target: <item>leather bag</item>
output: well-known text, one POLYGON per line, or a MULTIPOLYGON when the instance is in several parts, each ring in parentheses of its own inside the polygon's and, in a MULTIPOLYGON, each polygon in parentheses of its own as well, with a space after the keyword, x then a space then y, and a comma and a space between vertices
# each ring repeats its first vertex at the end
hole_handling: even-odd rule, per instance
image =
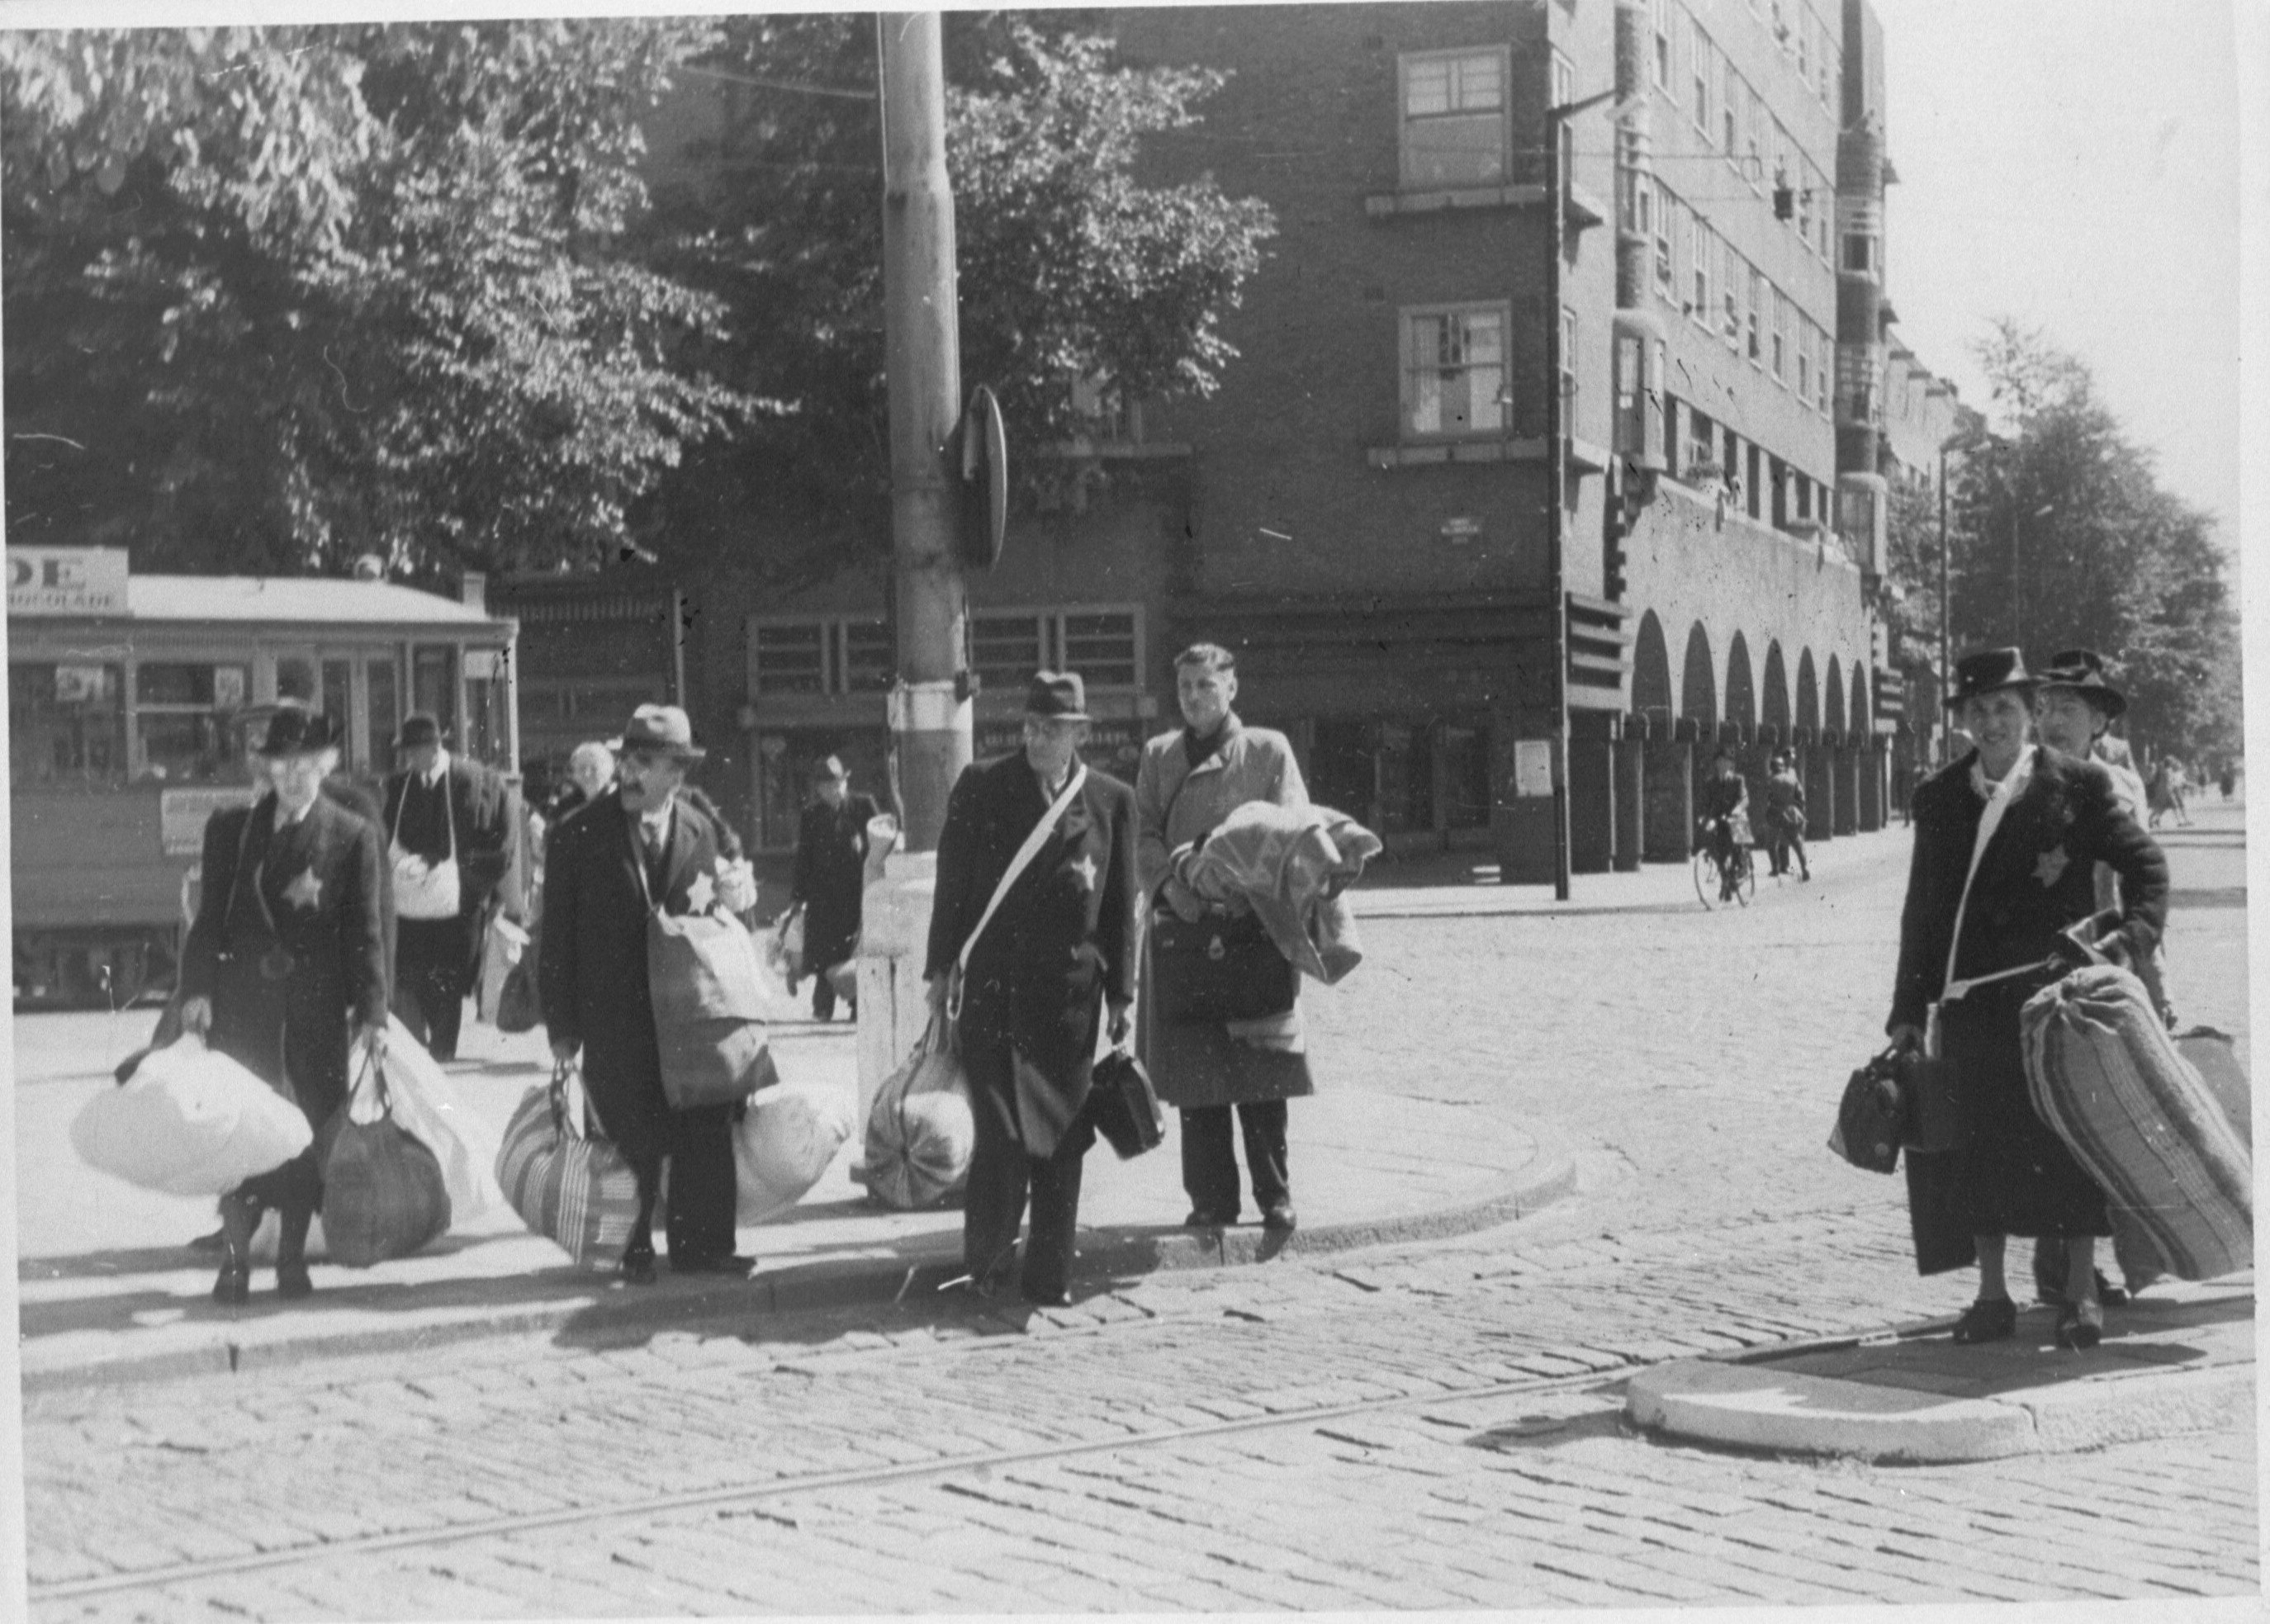
POLYGON ((1956 1080, 1953 1063, 1922 1050, 1910 1049, 1901 1054, 1895 1064, 1903 1097, 1902 1145, 1910 1151, 1938 1153, 1954 1150, 1957 1140, 1958 1119, 1955 1094, 1956 1080))
POLYGON ((1159 1020, 1170 1025, 1256 1020, 1282 1014, 1294 1008, 1298 990, 1298 970, 1277 948, 1257 916, 1208 912, 1195 922, 1185 922, 1169 911, 1156 914, 1151 925, 1153 996, 1159 1020))
POLYGON ((394 1120, 384 1063, 368 1064, 349 1099, 325 1124, 318 1151, 323 1188, 322 1214, 330 1261, 360 1269, 416 1252, 448 1230, 452 1205, 441 1165, 432 1149, 394 1120), (375 1099, 375 1115, 357 1120, 365 1094, 375 1099))
POLYGON ((648 977, 656 1024, 664 1095, 672 1110, 736 1102, 779 1079, 768 1042, 757 945, 747 930, 734 918, 707 914, 672 916, 656 909, 648 914, 648 977))
POLYGON ((1857 1168, 1886 1175, 1895 1172, 1905 1130, 1907 1101, 1901 1079, 1901 1056, 1888 1049, 1850 1074, 1841 1101, 1835 1127, 1828 1141, 1829 1147, 1857 1168))
POLYGON ((1093 1068, 1088 1108, 1092 1122, 1121 1160, 1130 1160, 1156 1147, 1163 1141, 1165 1119, 1146 1070, 1131 1053, 1116 1049, 1093 1068))

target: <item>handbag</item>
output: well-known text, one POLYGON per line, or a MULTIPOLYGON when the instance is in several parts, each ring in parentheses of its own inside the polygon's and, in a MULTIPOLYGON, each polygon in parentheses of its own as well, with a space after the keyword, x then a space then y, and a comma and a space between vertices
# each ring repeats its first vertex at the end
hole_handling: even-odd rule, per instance
POLYGON ((394 1120, 383 1063, 369 1059, 347 1100, 325 1124, 317 1153, 323 1178, 322 1213, 330 1261, 358 1269, 415 1252, 448 1230, 452 1207, 440 1164, 433 1151, 394 1120), (359 1121, 355 1115, 367 1078, 376 1102, 376 1116, 359 1121))
POLYGON ((403 848, 398 836, 399 822, 410 784, 405 777, 403 796, 397 802, 389 840, 397 917, 420 922, 455 918, 460 911, 462 890, 455 834, 454 798, 446 770, 441 781, 449 844, 447 856, 439 864, 430 864, 403 848))
POLYGON ((1901 1056, 1888 1049, 1850 1074, 1839 1107, 1836 1124, 1827 1143, 1829 1148, 1858 1168, 1888 1175, 1895 1170, 1903 1138, 1906 1101, 1901 1079, 1901 1056))
POLYGON ((1911 1152, 1939 1153, 1955 1149, 1958 1135, 1955 1067, 1947 1059, 1922 1050, 1910 1049, 1896 1058, 1896 1073, 1903 1096, 1902 1145, 1911 1152))
POLYGON ((528 1089, 503 1132, 495 1168, 497 1180, 511 1205, 531 1231, 553 1240, 579 1264, 606 1266, 613 1262, 631 1239, 642 1207, 635 1172, 611 1142, 586 1127, 587 1110, 579 1072, 564 1063, 556 1064, 549 1085, 528 1089))
POLYGON ((1155 914, 1152 923, 1152 993, 1159 1020, 1172 1025, 1256 1020, 1285 1013, 1295 1006, 1299 972, 1276 946, 1258 916, 1210 912, 1190 923, 1168 910, 1155 914))
POLYGON ((529 944, 508 975, 498 997, 494 1025, 501 1033, 515 1034, 530 1031, 542 1023, 538 971, 540 922, 530 929, 529 944))
POLYGON ((1092 1123, 1121 1160, 1130 1160, 1160 1146, 1164 1137, 1164 1116, 1146 1068, 1124 1049, 1116 1049, 1093 1068, 1088 1109, 1092 1123))
POLYGON ((735 918, 707 913, 670 916, 652 894, 643 860, 635 865, 647 903, 647 971, 666 1101, 674 1111, 733 1103, 778 1080, 763 1011, 758 950, 749 931, 735 918))

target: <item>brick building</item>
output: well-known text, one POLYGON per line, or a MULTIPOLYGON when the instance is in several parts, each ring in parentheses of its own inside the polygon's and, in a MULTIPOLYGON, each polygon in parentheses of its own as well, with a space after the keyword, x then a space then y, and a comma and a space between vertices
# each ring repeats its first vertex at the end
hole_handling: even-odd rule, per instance
MULTIPOLYGON (((1135 63, 1204 63, 1232 73, 1197 127, 1156 139, 1146 159, 1161 180, 1210 172, 1229 194, 1265 198, 1280 231, 1225 331, 1242 352, 1213 398, 1165 405, 1093 397, 1093 435, 1071 446, 1015 450, 1042 493, 1013 516, 1003 567, 969 582, 979 755, 1009 745, 1021 676, 1043 661, 1084 671, 1101 715, 1099 758, 1127 770, 1142 734, 1172 723, 1172 651, 1202 636, 1239 649, 1246 716, 1290 733, 1317 795, 1371 823, 1398 852, 1472 849, 1515 881, 1551 878, 1564 696, 1571 863, 1577 872, 1686 857, 1694 782, 1716 740, 1733 745, 1754 773, 1776 745, 1800 750, 1820 834, 1877 826, 1885 813, 1888 737, 1899 727, 1875 612, 1884 558, 1881 33, 1858 0, 1535 0, 1532 3, 1135 9, 1088 14, 1135 63), (1549 159, 1553 108, 1568 135, 1558 169, 1549 159), (1565 612, 1567 652, 1556 682, 1555 618, 1565 612)), ((723 769, 709 774, 771 849, 790 842, 811 756, 840 750, 866 786, 882 780, 892 647, 880 568, 760 603, 724 578, 701 582, 685 651, 687 697, 723 769)), ((669 124, 697 135, 725 102, 669 124)))

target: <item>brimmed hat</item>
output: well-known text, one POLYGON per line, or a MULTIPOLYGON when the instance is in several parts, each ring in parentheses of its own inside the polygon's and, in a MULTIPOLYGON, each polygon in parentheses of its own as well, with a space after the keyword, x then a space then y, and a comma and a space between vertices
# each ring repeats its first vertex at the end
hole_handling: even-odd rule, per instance
POLYGON ((1979 650, 1956 661, 1955 684, 1943 701, 1947 708, 1957 708, 1971 699, 2000 691, 2015 689, 2031 692, 2037 685, 2037 679, 2027 671, 2021 651, 2014 647, 1979 650))
POLYGON ((1083 679, 1078 673, 1060 673, 1042 671, 1036 672, 1028 686, 1024 709, 1025 715, 1058 721, 1091 721, 1086 708, 1083 679))
POLYGON ((2039 686, 2071 688, 2081 693, 2111 719, 2119 717, 2126 708, 2125 696, 2104 679, 2103 656, 2089 649, 2071 649, 2056 654, 2038 679, 2039 686))
POLYGON ((684 708, 671 705, 646 704, 637 707, 621 737, 610 744, 619 753, 641 750, 664 752, 687 760, 699 760, 706 757, 706 749, 694 745, 689 719, 684 708))
POLYGON ((312 709, 301 701, 288 700, 278 702, 265 719, 265 730, 254 747, 256 753, 266 757, 312 753, 338 745, 342 730, 338 718, 312 709))
POLYGON ((404 749, 427 745, 441 745, 447 736, 434 715, 421 712, 412 714, 405 718, 393 744, 396 749, 404 749))
POLYGON ((820 759, 815 765, 818 777, 822 781, 836 781, 848 780, 849 775, 847 768, 839 756, 831 753, 820 759))

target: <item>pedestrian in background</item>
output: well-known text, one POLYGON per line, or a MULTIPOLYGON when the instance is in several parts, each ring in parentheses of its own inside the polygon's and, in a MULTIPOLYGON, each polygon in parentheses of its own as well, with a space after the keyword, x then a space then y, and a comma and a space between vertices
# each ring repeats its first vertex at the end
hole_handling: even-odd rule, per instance
POLYGON ((1739 772, 1732 752, 1721 748, 1713 756, 1711 775, 1703 786, 1700 819, 1705 838, 1719 861, 1722 901, 1731 899, 1740 880, 1750 839, 1747 782, 1739 772))
MULTIPOLYGON (((339 727, 335 716, 286 704, 271 715, 256 748, 269 769, 270 789, 250 806, 216 811, 204 832, 201 904, 184 943, 181 1026, 240 1062, 299 1107, 317 1131, 347 1099, 354 1036, 375 1062, 386 1051, 387 992, 380 896, 384 883, 377 828, 323 795, 323 782, 338 763, 339 727)), ((305 1241, 323 1192, 314 1145, 288 1162, 247 1181, 221 1199, 221 1265, 212 1293, 224 1304, 249 1300, 250 1241, 263 1212, 272 1205, 280 1214, 276 1287, 285 1299, 303 1298, 313 1290, 305 1259, 305 1241)))
MULTIPOLYGON (((1290 1231, 1297 1222, 1289 1184, 1287 1099, 1312 1093, 1313 1086, 1302 1049, 1297 1006, 1271 1022, 1265 1046, 1235 1039, 1219 1022, 1195 1032, 1163 1020, 1154 996, 1142 1005, 1142 1051, 1161 1101, 1179 1108, 1183 1181, 1192 1206, 1184 1222, 1192 1227, 1224 1227, 1238 1220, 1242 1197, 1230 1126, 1234 1110, 1243 1143, 1249 1179, 1265 1228, 1290 1231)), ((1217 644, 1198 642, 1176 656, 1176 701, 1185 725, 1146 741, 1138 771, 1139 870, 1147 915, 1160 909, 1196 923, 1210 908, 1171 874, 1174 857, 1215 829, 1235 808, 1252 800, 1304 808, 1309 800, 1290 743, 1281 732, 1245 725, 1233 708, 1239 686, 1233 654, 1217 644)), ((1146 966, 1143 985, 1154 990, 1157 979, 1146 966)))
POLYGON ((1960 710, 1977 746, 1918 789, 1915 834, 1888 1035, 1902 1051, 1925 1048, 1941 1057, 1953 1072, 1958 1138, 1947 1153, 1909 1153, 1908 1183, 1919 1269, 1925 1274, 1977 1262, 1979 1294, 1953 1331, 1959 1344, 2007 1339, 2016 1324, 2003 1268, 2007 1235, 2048 1237, 2065 1244, 2068 1270, 2058 1335, 2066 1346, 2094 1346, 2103 1329, 2094 1264, 2095 1238, 2111 1233, 2103 1194, 2029 1102, 2019 1013, 2027 998, 2057 978, 2066 930, 2096 910, 2096 864, 2108 864, 2121 881, 2121 923, 2102 945, 2115 961, 2137 961, 2157 942, 2165 917, 2169 875, 2160 849, 2120 806, 2105 768, 2033 744, 2031 703, 2036 686, 2017 649, 1998 649, 1964 656, 1947 702, 1960 710))
POLYGON ((1115 1045, 1128 1039, 1141 926, 1136 884, 1136 817, 1132 789, 1079 760, 1090 723, 1080 677, 1041 671, 1027 687, 1020 753, 965 769, 952 790, 939 841, 925 971, 933 1012, 952 1020, 969 1089, 976 1136, 964 1211, 964 1263, 976 1290, 990 1296, 1005 1283, 1029 1190, 1032 1224, 1019 1281, 1025 1299, 1042 1305, 1067 1302, 1083 1159, 1096 1133, 1087 1107, 1101 1023, 1115 1045), (1020 871, 1010 873, 1029 841, 1036 841, 1020 871))
POLYGON ((516 921, 522 911, 518 897, 500 894, 514 871, 518 837, 512 797, 501 775, 483 765, 450 753, 435 716, 414 712, 394 741, 402 766, 386 782, 384 807, 397 926, 394 993, 396 1013, 436 1060, 452 1060, 456 1055, 465 996, 471 987, 481 925, 493 899, 516 921))
POLYGON ((725 847, 719 826, 683 792, 689 770, 704 757, 682 708, 642 704, 619 740, 619 782, 552 831, 549 845, 538 987, 551 1048, 559 1064, 581 1065, 590 1101, 604 1132, 634 1168, 642 1205, 618 1269, 627 1279, 644 1285, 657 1277, 651 1230, 665 1161, 670 1165, 665 1232, 673 1273, 746 1275, 753 1260, 735 1252, 736 1174, 731 1138, 735 1103, 672 1110, 664 1092, 659 1044, 647 965, 648 916, 656 907, 674 916, 703 911, 725 847))
POLYGON ((1793 758, 1785 751, 1773 754, 1767 787, 1769 849, 1772 876, 1786 875, 1792 856, 1799 867, 1801 881, 1809 881, 1809 864, 1803 838, 1806 820, 1805 789, 1794 768, 1793 758))
MULTIPOLYGON (((813 975, 812 1013, 820 1021, 832 1020, 837 995, 827 971, 850 958, 860 935, 864 864, 869 851, 868 823, 879 814, 872 797, 849 792, 848 768, 833 753, 814 765, 814 799, 805 808, 800 820, 790 904, 805 906, 804 966, 813 975)), ((850 998, 849 1013, 857 1018, 856 998, 850 998)))

